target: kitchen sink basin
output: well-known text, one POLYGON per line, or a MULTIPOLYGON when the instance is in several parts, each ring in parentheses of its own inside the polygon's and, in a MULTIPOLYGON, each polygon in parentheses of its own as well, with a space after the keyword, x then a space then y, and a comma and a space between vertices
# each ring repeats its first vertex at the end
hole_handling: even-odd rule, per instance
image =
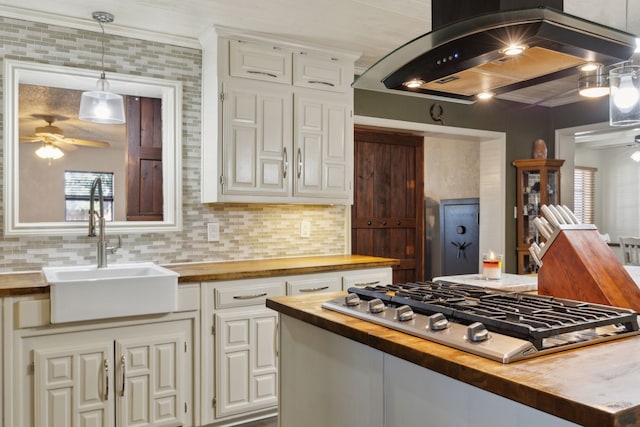
POLYGON ((171 312, 177 309, 177 288, 178 274, 172 271, 152 263, 134 263, 132 264, 115 264, 100 269, 95 266, 43 267, 42 271, 46 281, 50 288, 51 323, 58 323, 171 312))

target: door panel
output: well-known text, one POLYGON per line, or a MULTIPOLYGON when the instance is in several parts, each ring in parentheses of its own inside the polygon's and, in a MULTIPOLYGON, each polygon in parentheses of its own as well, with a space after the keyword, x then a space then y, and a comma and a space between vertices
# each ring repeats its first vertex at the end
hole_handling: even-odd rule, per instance
POLYGON ((354 201, 352 208, 352 253, 357 254, 397 258, 401 263, 393 268, 393 282, 424 280, 423 239, 423 137, 355 129, 354 176, 355 180, 354 201))

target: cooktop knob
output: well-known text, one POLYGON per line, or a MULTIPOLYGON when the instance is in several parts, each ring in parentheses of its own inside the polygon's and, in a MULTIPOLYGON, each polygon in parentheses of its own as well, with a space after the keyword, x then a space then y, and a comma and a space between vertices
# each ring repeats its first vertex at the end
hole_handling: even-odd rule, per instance
POLYGON ((380 313, 384 311, 385 307, 384 303, 379 299, 375 298, 377 299, 373 299, 368 302, 368 308, 369 312, 374 313, 380 313))
POLYGON ((446 318, 442 313, 436 313, 429 316, 428 321, 427 328, 433 331, 438 331, 443 330, 449 327, 449 322, 446 318))
POLYGON ((479 322, 475 322, 467 327, 467 334, 465 338, 472 342, 480 342, 485 341, 489 338, 489 334, 487 329, 483 324, 479 322))
POLYGON ((349 293, 345 298, 345 305, 350 307, 357 306, 361 303, 360 299, 358 295, 354 293, 349 293))
POLYGON ((399 306, 396 310, 396 318, 400 321, 402 322, 410 320, 414 318, 415 314, 411 308, 407 305, 399 306))

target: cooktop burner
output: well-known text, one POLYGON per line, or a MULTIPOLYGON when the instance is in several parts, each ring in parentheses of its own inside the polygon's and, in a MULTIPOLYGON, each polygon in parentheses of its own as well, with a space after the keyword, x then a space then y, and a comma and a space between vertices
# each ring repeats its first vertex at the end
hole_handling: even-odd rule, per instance
POLYGON ((349 295, 323 303, 323 307, 482 356, 505 363, 590 344, 639 334, 638 314, 633 310, 565 299, 505 291, 477 286, 445 282, 418 282, 359 288, 348 288, 349 295))

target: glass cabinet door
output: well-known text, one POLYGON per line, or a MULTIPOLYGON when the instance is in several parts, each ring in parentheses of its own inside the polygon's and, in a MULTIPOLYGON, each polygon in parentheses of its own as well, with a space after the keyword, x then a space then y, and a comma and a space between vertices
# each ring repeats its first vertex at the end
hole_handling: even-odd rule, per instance
POLYGON ((523 231, 521 238, 520 244, 530 244, 534 242, 539 242, 539 237, 533 220, 540 215, 541 187, 541 174, 539 170, 527 170, 522 172, 522 181, 524 185, 522 195, 523 199, 522 202, 523 210, 522 214, 523 222, 523 231))

